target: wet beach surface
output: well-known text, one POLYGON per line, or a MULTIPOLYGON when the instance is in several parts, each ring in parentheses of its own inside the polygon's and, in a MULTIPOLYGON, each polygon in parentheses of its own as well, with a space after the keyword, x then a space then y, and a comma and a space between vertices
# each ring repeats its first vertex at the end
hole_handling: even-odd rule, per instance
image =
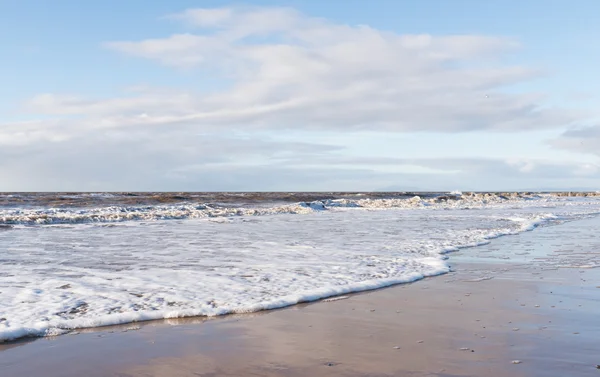
POLYGON ((600 222, 594 218, 541 229, 495 240, 490 244, 450 254, 451 273, 410 284, 280 310, 206 320, 201 318, 157 321, 85 330, 72 335, 1 345, 0 368, 3 377, 22 376, 384 376, 597 376, 600 353, 598 318, 600 314, 600 277, 598 271, 600 240, 595 234, 600 222))

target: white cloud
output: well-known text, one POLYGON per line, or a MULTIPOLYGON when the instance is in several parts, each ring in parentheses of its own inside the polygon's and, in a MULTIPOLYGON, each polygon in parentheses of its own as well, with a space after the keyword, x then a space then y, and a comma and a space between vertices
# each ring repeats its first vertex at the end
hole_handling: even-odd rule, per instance
POLYGON ((600 156, 600 126, 592 126, 590 127, 584 127, 574 128, 566 131, 558 138, 549 141, 549 144, 554 147, 578 153, 600 156))
POLYGON ((540 94, 507 94, 502 88, 539 76, 538 70, 520 66, 507 66, 496 58, 519 47, 517 42, 508 38, 472 35, 441 36, 423 35, 402 35, 365 26, 349 26, 306 16, 288 8, 219 8, 215 9, 192 9, 170 17, 197 27, 198 32, 137 41, 118 41, 105 43, 106 48, 128 55, 153 60, 165 65, 221 75, 234 83, 227 89, 200 94, 194 91, 164 94, 142 93, 122 98, 91 99, 51 94, 39 96, 30 101, 29 108, 41 114, 66 114, 93 117, 91 126, 112 127, 183 124, 192 124, 199 128, 212 129, 225 126, 238 129, 379 130, 398 132, 423 131, 453 132, 485 129, 508 131, 559 127, 572 123, 578 115, 565 110, 545 108, 540 94))
POLYGON ((212 9, 189 9, 181 13, 171 15, 166 17, 172 19, 185 21, 193 26, 200 27, 218 27, 230 21, 233 16, 233 9, 229 8, 216 8, 212 9))
POLYGON ((445 183, 451 190, 470 180, 474 189, 494 181, 490 170, 522 183, 529 179, 557 179, 559 175, 597 179, 597 165, 555 164, 542 161, 485 159, 419 160, 356 156, 351 164, 337 153, 344 146, 269 141, 257 136, 242 141, 230 135, 239 132, 251 133, 296 131, 301 132, 374 130, 388 133, 430 131, 444 133, 476 130, 511 131, 558 128, 581 120, 581 114, 545 106, 543 93, 514 93, 503 89, 541 76, 541 71, 520 65, 507 65, 501 57, 522 47, 511 38, 476 35, 403 35, 363 25, 346 25, 307 16, 289 8, 218 8, 214 9, 191 9, 167 18, 188 25, 191 32, 144 40, 107 42, 104 46, 110 51, 163 64, 176 75, 182 68, 192 80, 187 90, 143 87, 114 98, 87 98, 76 94, 42 93, 29 100, 24 108, 38 121, 0 125, 0 175, 5 178, 0 189, 22 188, 38 190, 101 189, 214 190, 292 189, 376 189, 400 181, 407 187, 436 188, 445 183), (230 85, 209 91, 200 84, 207 74, 230 85), (419 168, 424 174, 390 173, 395 165, 419 168), (197 135, 205 132, 219 135, 202 138, 197 135))
POLYGON ((287 159, 281 162, 287 166, 317 166, 321 164, 329 166, 344 167, 342 166, 367 167, 372 169, 383 168, 387 171, 392 171, 390 167, 394 167, 401 171, 406 167, 418 167, 426 175, 433 175, 443 180, 451 175, 469 180, 476 176, 480 176, 498 183, 501 179, 520 178, 542 179, 551 178, 589 177, 600 180, 600 164, 588 163, 583 163, 576 161, 554 161, 541 159, 523 158, 488 158, 484 157, 476 158, 401 158, 379 157, 347 157, 329 153, 314 158, 308 157, 301 157, 301 159, 287 159))
MULTIPOLYGON (((292 157, 301 159, 304 155, 314 158, 337 151, 341 147, 300 142, 278 142, 253 137, 213 134, 196 134, 193 129, 140 131, 95 131, 71 138, 26 144, 4 144, 0 150, 0 190, 55 191, 86 190, 193 190, 241 189, 244 185, 257 188, 262 185, 263 189, 278 176, 287 177, 288 181, 279 182, 279 186, 302 183, 305 178, 300 173, 294 180, 288 177, 298 168, 277 167, 275 162, 292 157), (251 171, 259 171, 264 175, 271 173, 271 177, 250 178, 251 171)), ((340 178, 331 173, 329 182, 340 178)), ((313 171, 310 176, 317 174, 325 168, 313 171)), ((328 180, 321 179, 324 185, 328 180)))
POLYGON ((530 159, 512 160, 482 158, 422 159, 357 156, 345 156, 343 146, 276 141, 263 138, 194 133, 192 128, 176 131, 165 129, 159 130, 97 131, 73 138, 26 145, 4 145, 0 152, 1 190, 60 191, 85 190, 146 190, 185 191, 213 190, 217 191, 246 190, 290 191, 315 190, 367 190, 385 189, 408 190, 449 190, 572 189, 580 188, 597 189, 600 185, 600 173, 598 164, 581 164, 573 161, 557 162, 530 159))

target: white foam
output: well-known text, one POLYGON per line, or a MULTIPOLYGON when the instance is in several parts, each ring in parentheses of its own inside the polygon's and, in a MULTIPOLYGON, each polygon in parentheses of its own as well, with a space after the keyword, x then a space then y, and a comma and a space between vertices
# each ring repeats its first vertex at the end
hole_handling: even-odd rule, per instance
POLYGON ((93 208, 20 208, 0 209, 0 225, 44 225, 94 223, 109 223, 129 221, 154 221, 172 219, 188 219, 243 216, 256 216, 286 214, 307 214, 334 209, 347 208, 382 209, 428 209, 432 210, 447 209, 519 208, 528 207, 528 200, 534 200, 537 206, 553 207, 560 206, 580 206, 584 203, 592 204, 597 203, 597 199, 560 197, 540 194, 526 196, 514 194, 507 196, 486 193, 465 195, 461 194, 457 199, 449 199, 441 197, 422 198, 418 196, 412 198, 372 199, 339 199, 297 203, 288 205, 268 207, 217 207, 210 204, 199 204, 132 206, 126 207, 112 206, 93 208))
MULTIPOLYGON (((497 237, 531 230, 548 222, 564 221, 599 212, 599 201, 557 199, 543 197, 526 201, 481 196, 461 203, 416 198, 397 200, 372 200, 368 199, 325 201, 262 209, 225 209, 221 211, 242 211, 242 216, 189 216, 191 209, 178 207, 150 207, 136 210, 137 222, 111 226, 91 224, 15 228, 0 233, 0 342, 28 336, 51 336, 73 329, 134 322, 155 319, 194 316, 213 316, 278 308, 298 303, 408 282, 449 271, 444 253, 484 244, 497 237), (187 221, 163 221, 169 211, 187 221), (279 215, 247 217, 249 213, 279 215), (149 221, 138 221, 149 213, 149 221)), ((74 211, 52 211, 52 216, 75 216, 74 211)), ((116 210, 97 209, 97 213, 118 215, 127 216, 116 210)), ((217 211, 221 209, 197 207, 193 211, 217 211)), ((93 210, 84 210, 83 215, 89 218, 93 210)), ((30 215, 24 208, 17 216, 30 215)))

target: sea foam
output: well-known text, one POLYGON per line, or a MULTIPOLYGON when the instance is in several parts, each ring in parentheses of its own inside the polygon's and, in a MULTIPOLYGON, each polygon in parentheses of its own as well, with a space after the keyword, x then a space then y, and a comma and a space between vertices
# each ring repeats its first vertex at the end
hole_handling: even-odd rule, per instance
POLYGON ((262 206, 241 207, 216 205, 210 203, 194 204, 188 203, 172 205, 120 206, 104 206, 89 208, 0 208, 0 225, 43 225, 122 222, 127 221, 140 221, 173 220, 219 217, 275 215, 282 214, 305 214, 339 208, 388 209, 415 209, 419 208, 440 209, 471 209, 513 206, 518 207, 527 206, 527 201, 535 200, 537 206, 574 205, 581 205, 582 201, 576 202, 571 199, 548 194, 533 194, 527 195, 514 193, 505 195, 489 193, 478 193, 464 194, 456 192, 452 194, 423 198, 416 196, 411 198, 359 199, 329 199, 266 207, 262 206))
POLYGON ((335 199, 257 208, 186 205, 87 208, 83 209, 19 208, 3 209, 1 224, 14 227, 0 233, 0 342, 23 337, 57 335, 75 329, 166 318, 209 316, 259 311, 412 281, 449 272, 446 253, 488 243, 495 238, 532 230, 538 226, 563 222, 598 214, 600 203, 594 198, 568 198, 538 195, 509 197, 497 195, 463 195, 455 197, 392 199, 335 199))

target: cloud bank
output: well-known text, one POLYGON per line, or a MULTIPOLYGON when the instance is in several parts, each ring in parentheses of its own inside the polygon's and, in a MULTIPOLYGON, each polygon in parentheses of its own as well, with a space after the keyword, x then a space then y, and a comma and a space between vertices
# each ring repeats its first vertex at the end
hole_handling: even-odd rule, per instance
MULTIPOLYGON (((267 133, 306 132, 358 132, 367 130, 385 133, 416 132, 452 133, 473 131, 514 132, 559 128, 580 124, 582 114, 545 105, 542 93, 524 93, 508 90, 513 86, 541 77, 543 72, 527 66, 506 64, 504 57, 522 48, 515 39, 480 35, 402 35, 364 25, 347 25, 309 16, 288 8, 235 7, 210 9, 191 9, 165 17, 190 29, 188 33, 143 40, 108 41, 101 46, 109 53, 151 61, 193 78, 188 88, 162 88, 142 87, 113 98, 86 98, 76 94, 41 93, 23 105, 32 121, 0 125, 0 172, 6 179, 0 189, 63 190, 173 190, 374 189, 389 182, 420 180, 426 185, 434 181, 421 175, 389 175, 381 166, 413 166, 442 170, 468 181, 485 169, 495 169, 501 174, 552 179, 561 174, 586 179, 597 176, 597 166, 582 167, 577 163, 526 162, 486 159, 432 161, 358 156, 352 164, 344 163, 340 153, 345 146, 327 143, 281 142, 263 138, 267 133), (202 77, 221 80, 217 87, 204 84, 202 77), (252 136, 239 138, 241 132, 252 136), (368 188, 365 179, 373 181, 368 188)), ((584 132, 595 132, 585 143, 588 152, 599 146, 597 129, 568 132, 552 145, 573 150, 584 132)), ((140 83, 124 83, 124 87, 140 83)))
POLYGON ((549 144, 557 148, 572 151, 578 153, 589 154, 597 156, 600 156, 600 126, 590 126, 586 127, 574 128, 566 131, 556 139, 549 141, 549 144))

